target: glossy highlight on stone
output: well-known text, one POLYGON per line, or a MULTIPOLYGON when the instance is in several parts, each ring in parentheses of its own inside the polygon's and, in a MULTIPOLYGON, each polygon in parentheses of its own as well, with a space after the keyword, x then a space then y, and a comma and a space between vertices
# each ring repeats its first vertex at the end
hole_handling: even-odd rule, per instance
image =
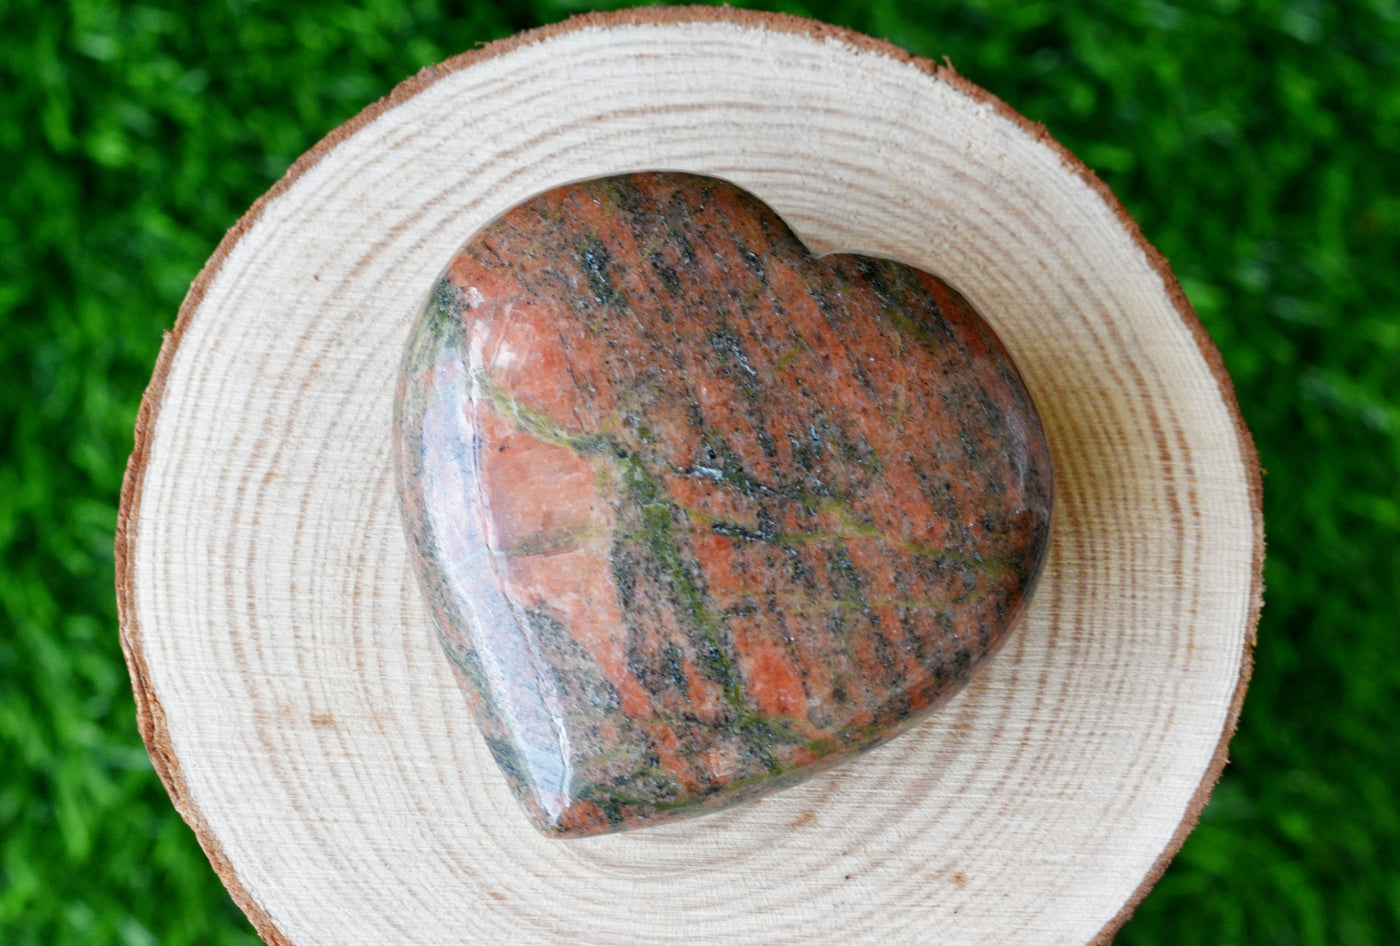
POLYGON ((465 244, 434 289, 406 354, 395 414, 398 483, 412 554, 439 636, 495 758, 536 826, 550 835, 579 836, 652 824, 725 806, 793 783, 903 731, 956 691, 1007 636, 1033 589, 1048 543, 1052 496, 1050 456, 1034 406, 1006 349, 968 303, 941 279, 894 261, 846 254, 813 257, 768 206, 729 182, 680 173, 643 173, 569 184, 529 200, 494 221, 465 244))

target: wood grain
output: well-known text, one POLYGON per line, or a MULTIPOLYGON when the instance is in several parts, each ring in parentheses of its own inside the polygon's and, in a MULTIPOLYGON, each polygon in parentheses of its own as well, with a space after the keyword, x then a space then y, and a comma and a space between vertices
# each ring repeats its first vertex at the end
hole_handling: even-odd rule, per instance
POLYGON ((1243 694, 1259 604, 1262 543, 1257 462, 1219 359, 1167 268, 1105 188, 1039 128, 952 73, 875 41, 802 20, 728 10, 668 9, 589 17, 494 45, 426 71, 318 145, 231 232, 192 289, 142 405, 118 533, 118 597, 144 738, 173 799, 263 937, 272 944, 502 942, 1090 942, 1111 936, 1191 828, 1220 770, 1243 694), (1057 510, 1049 564, 1025 623, 967 690, 923 726, 862 758, 775 797, 689 823, 561 844, 528 829, 477 733, 434 637, 411 573, 393 494, 389 432, 396 371, 408 333, 439 271, 466 237, 508 207, 557 183, 651 167, 729 178, 770 203, 813 248, 889 256, 946 276, 986 315, 1016 357, 1046 425, 1057 472, 1057 510))

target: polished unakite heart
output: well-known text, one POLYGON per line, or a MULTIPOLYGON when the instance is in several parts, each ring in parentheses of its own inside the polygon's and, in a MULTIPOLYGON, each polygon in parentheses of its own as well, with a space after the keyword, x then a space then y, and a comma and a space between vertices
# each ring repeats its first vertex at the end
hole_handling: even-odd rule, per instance
POLYGON ((677 173, 645 173, 570 184, 520 204, 471 238, 434 288, 406 355, 396 414, 398 481, 412 554, 439 635, 493 754, 537 828, 568 837, 652 824, 730 804, 792 783, 897 734, 956 691, 1001 643, 1025 606, 1046 550, 1051 515, 1052 467, 1038 416, 1008 352, 964 298, 937 277, 895 262, 854 255, 812 256, 766 204, 725 181, 677 173))

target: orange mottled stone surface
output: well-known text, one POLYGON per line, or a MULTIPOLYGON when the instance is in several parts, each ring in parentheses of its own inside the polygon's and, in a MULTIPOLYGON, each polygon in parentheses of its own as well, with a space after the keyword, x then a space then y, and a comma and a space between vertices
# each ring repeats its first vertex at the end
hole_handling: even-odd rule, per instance
POLYGON ((471 238, 435 287, 406 355, 396 415, 399 486, 413 555, 437 629, 493 753, 536 826, 552 834, 581 835, 651 824, 733 803, 794 782, 899 733, 957 690, 1005 638, 1030 596, 1048 543, 1053 488, 1049 454, 1033 404, 1004 346, 961 296, 937 277, 894 262, 855 255, 812 256, 770 208, 732 184, 686 174, 650 172, 560 187, 516 207, 471 238))

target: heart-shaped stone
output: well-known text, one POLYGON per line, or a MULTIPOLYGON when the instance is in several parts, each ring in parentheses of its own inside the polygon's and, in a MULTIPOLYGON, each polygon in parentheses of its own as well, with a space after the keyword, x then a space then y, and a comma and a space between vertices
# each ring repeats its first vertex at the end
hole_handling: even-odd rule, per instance
POLYGON ((414 561, 441 639, 492 752, 535 824, 549 834, 584 835, 660 822, 737 802, 794 782, 899 733, 958 689, 1003 640, 1030 595, 1048 543, 1052 490, 1050 458, 1035 408, 1004 346, 964 299, 939 278, 895 262, 854 255, 813 256, 769 207, 733 184, 688 174, 645 173, 569 184, 522 203, 471 238, 435 287, 406 355, 396 414, 399 487, 414 561))

